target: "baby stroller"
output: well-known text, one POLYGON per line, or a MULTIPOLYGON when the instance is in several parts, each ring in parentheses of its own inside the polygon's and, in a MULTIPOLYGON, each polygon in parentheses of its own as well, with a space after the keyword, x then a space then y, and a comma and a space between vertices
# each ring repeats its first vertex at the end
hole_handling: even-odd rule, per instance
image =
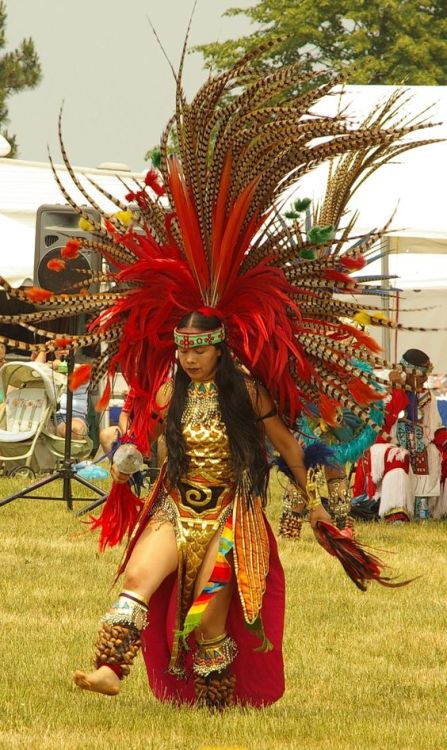
MULTIPOLYGON (((4 394, 4 402, 0 408, 0 463, 9 467, 9 476, 19 476, 30 479, 34 477, 38 469, 53 470, 55 463, 64 456, 64 439, 54 434, 55 430, 55 417, 61 395, 66 387, 66 378, 59 373, 53 371, 43 364, 29 361, 12 361, 4 364, 0 369, 0 385, 4 394)), ((80 459, 89 455, 92 445, 89 437, 81 440, 74 440, 72 446, 72 455, 80 459)))

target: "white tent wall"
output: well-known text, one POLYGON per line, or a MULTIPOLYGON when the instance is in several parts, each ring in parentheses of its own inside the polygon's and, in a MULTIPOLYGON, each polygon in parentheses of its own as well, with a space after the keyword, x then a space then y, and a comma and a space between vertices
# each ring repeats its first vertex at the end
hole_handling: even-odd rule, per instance
POLYGON ((403 353, 410 348, 421 349, 429 355, 436 373, 447 373, 447 317, 446 313, 447 289, 433 289, 407 290, 399 293, 398 302, 399 309, 393 316, 396 321, 407 327, 414 326, 420 328, 439 328, 435 331, 414 332, 408 331, 392 331, 390 335, 391 359, 399 361, 403 353))
MULTIPOLYGON (((446 315, 447 293, 445 289, 428 288, 419 290, 406 289, 389 299, 389 309, 386 313, 390 320, 406 327, 429 328, 439 329, 434 331, 410 331, 372 326, 368 327, 368 333, 379 343, 383 351, 382 356, 392 362, 398 362, 405 351, 410 348, 421 349, 429 355, 434 367, 434 372, 440 374, 447 373, 447 319, 446 315)), ((365 305, 371 305, 377 310, 383 310, 383 298, 375 296, 355 296, 355 301, 365 305)))

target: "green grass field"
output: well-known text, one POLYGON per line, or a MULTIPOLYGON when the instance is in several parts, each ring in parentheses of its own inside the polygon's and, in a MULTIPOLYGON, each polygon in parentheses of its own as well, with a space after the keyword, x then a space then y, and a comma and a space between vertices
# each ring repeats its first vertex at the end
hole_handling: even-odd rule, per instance
MULTIPOLYGON (((97 555, 95 539, 61 502, 18 500, 0 510, 1 545, 1 594, 0 749, 166 750, 243 750, 380 750, 444 750, 447 746, 446 698, 447 694, 447 563, 446 524, 429 522, 390 528, 375 524, 357 526, 361 540, 380 550, 395 570, 406 577, 423 576, 404 589, 390 590, 374 584, 366 594, 359 592, 345 575, 340 565, 316 544, 307 525, 300 543, 279 543, 287 578, 288 600, 285 639, 287 690, 282 700, 264 711, 235 709, 222 716, 210 716, 205 710, 181 709, 156 702, 148 691, 143 663, 139 660, 117 699, 80 692, 71 686, 70 672, 76 667, 89 667, 98 621, 113 597, 110 586, 120 550, 97 555)), ((18 483, 2 478, 0 488, 2 497, 18 489, 18 483)), ((277 527, 279 504, 274 490, 270 510, 270 518, 277 527)))

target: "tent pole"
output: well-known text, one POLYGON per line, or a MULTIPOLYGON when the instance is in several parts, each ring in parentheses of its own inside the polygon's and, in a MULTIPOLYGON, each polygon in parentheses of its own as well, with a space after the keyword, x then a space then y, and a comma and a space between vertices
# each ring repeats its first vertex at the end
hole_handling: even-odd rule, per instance
MULTIPOLYGON (((381 250, 382 254, 381 261, 381 273, 384 275, 389 275, 389 262, 390 242, 390 238, 385 236, 381 240, 381 250)), ((384 359, 390 362, 391 356, 391 343, 390 341, 391 329, 384 327, 382 329, 382 346, 384 359)), ((390 314, 390 307, 389 298, 386 294, 382 296, 382 308, 385 315, 389 318, 390 314)), ((390 281, 388 279, 384 281, 384 287, 389 290, 390 287, 390 281)))

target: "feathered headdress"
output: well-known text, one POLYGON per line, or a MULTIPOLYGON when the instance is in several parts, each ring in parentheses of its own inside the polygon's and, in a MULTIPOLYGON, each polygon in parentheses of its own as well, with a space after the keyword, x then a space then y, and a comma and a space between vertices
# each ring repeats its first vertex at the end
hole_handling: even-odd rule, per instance
MULTIPOLYGON (((75 347, 101 343, 101 353, 89 374, 93 383, 105 376, 109 379, 99 407, 106 406, 111 379, 119 366, 139 401, 134 426, 144 451, 154 394, 167 377, 175 357, 173 330, 184 314, 197 310, 216 316, 225 324, 227 342, 237 358, 267 387, 282 414, 293 419, 300 411, 313 404, 325 420, 333 424, 338 408, 347 407, 368 423, 370 405, 383 396, 369 381, 365 371, 353 364, 352 358, 380 366, 375 341, 344 320, 366 309, 352 298, 371 289, 369 278, 352 277, 382 234, 378 231, 349 244, 350 224, 342 234, 304 234, 298 222, 289 223, 280 216, 286 190, 312 169, 326 160, 339 159, 317 222, 338 227, 356 180, 402 151, 430 141, 406 141, 404 137, 428 124, 392 117, 395 97, 361 125, 352 126, 343 115, 315 116, 309 110, 333 89, 336 79, 319 86, 308 76, 302 77, 299 64, 285 66, 266 75, 257 69, 256 62, 269 45, 264 45, 244 57, 228 71, 209 79, 188 104, 181 88, 182 61, 177 79, 176 110, 161 138, 159 169, 150 170, 143 185, 128 186, 127 204, 118 201, 91 180, 92 184, 118 207, 113 218, 104 214, 78 179, 67 158, 59 126, 62 157, 75 185, 103 218, 97 224, 70 197, 52 166, 60 189, 90 231, 89 237, 69 239, 61 254, 66 268, 82 249, 99 252, 112 270, 99 274, 84 272, 70 296, 56 295, 38 288, 19 293, 1 281, 8 293, 34 302, 41 310, 20 318, 20 323, 42 333, 35 323, 81 312, 95 316, 87 334, 63 340, 75 347), (91 282, 107 282, 106 291, 89 293, 91 282), (176 143, 175 153, 170 155, 169 142, 176 143)), ((59 345, 59 337, 47 333, 47 348, 59 345)))

